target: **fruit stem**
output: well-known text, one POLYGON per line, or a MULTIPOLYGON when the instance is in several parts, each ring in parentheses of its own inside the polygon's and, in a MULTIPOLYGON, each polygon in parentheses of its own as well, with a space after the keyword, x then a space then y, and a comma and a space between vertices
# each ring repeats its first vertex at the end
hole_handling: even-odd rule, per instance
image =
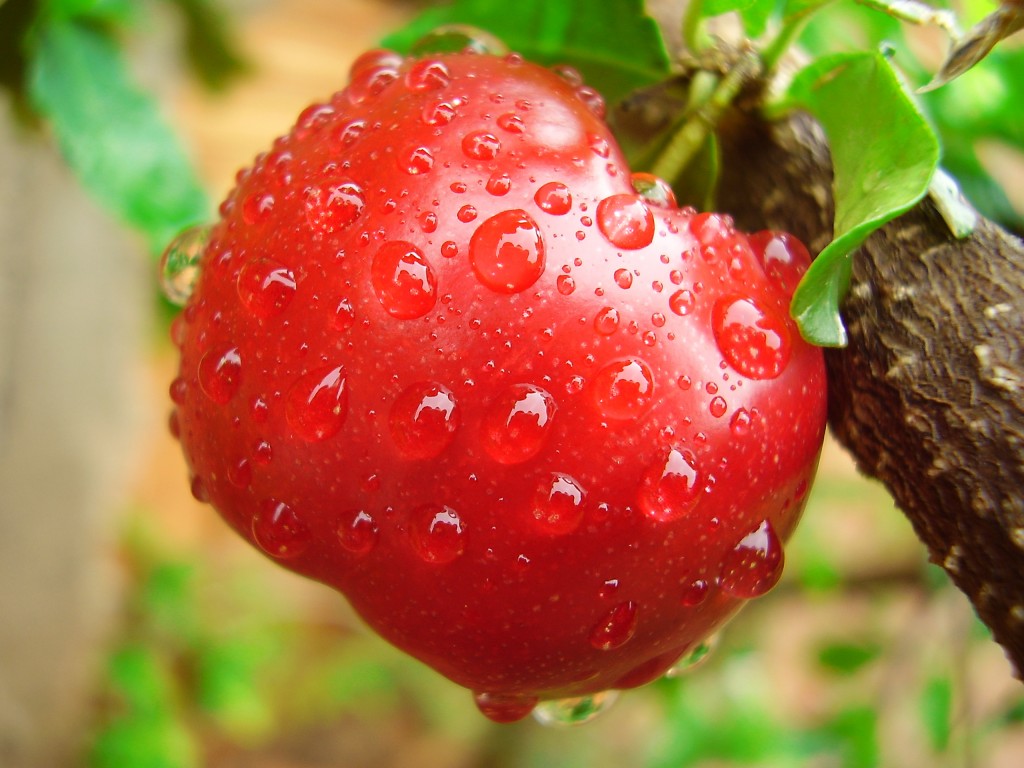
POLYGON ((754 50, 744 51, 740 58, 718 82, 709 96, 695 107, 688 118, 680 125, 653 165, 652 173, 671 184, 678 180, 716 126, 722 115, 747 83, 762 72, 762 61, 754 50))

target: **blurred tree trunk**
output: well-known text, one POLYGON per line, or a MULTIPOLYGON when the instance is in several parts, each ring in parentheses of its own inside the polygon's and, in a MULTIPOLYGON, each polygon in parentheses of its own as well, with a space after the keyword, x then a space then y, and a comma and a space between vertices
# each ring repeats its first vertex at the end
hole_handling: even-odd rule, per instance
POLYGON ((116 607, 113 572, 108 559, 111 516, 128 470, 129 444, 139 412, 140 343, 148 323, 147 265, 118 226, 96 208, 74 181, 51 143, 16 126, 7 101, 0 98, 0 545, 0 765, 10 768, 68 765, 78 747, 98 664, 103 632, 116 607))

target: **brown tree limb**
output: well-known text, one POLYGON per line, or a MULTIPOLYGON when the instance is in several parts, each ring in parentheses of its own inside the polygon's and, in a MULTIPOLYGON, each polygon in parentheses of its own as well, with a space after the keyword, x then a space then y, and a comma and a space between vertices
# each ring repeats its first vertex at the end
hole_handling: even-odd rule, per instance
MULTIPOLYGON (((1024 243, 983 218, 972 236, 957 241, 928 199, 879 231, 854 255, 852 287, 843 309, 850 340, 848 348, 828 351, 830 428, 854 457, 862 471, 884 483, 936 561, 970 600, 1019 673, 1024 669, 1024 288, 1024 243)), ((723 164, 719 203, 744 229, 777 228, 794 232, 816 252, 832 237, 831 167, 823 134, 806 115, 770 127, 738 114, 723 133, 723 164)))

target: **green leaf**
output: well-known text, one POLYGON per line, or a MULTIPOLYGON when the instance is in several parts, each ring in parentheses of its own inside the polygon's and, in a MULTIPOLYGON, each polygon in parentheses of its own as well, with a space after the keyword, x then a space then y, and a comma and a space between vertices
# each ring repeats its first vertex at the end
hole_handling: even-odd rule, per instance
POLYGON ((231 79, 244 71, 246 67, 245 60, 239 49, 226 16, 213 0, 166 0, 179 9, 185 24, 185 47, 189 63, 193 71, 205 85, 215 89, 223 88, 231 79))
POLYGON ((834 164, 834 193, 836 209, 833 241, 821 252, 801 282, 793 298, 791 309, 805 339, 823 346, 844 346, 847 337, 838 311, 849 284, 852 252, 875 230, 911 208, 924 196, 939 160, 939 145, 935 134, 886 58, 878 53, 836 54, 816 61, 797 74, 783 100, 782 108, 807 110, 820 122, 827 136, 834 164))
POLYGON ((879 657, 882 650, 879 646, 873 643, 860 644, 841 642, 835 642, 827 645, 820 650, 818 656, 819 663, 822 667, 842 675, 849 675, 854 673, 865 665, 879 657))
POLYGON ((48 15, 54 19, 62 19, 85 18, 96 21, 116 23, 126 23, 132 20, 138 5, 130 0, 45 0, 42 4, 48 15))
POLYGON ((76 22, 53 21, 38 27, 30 64, 29 93, 37 111, 49 121, 67 161, 86 188, 125 221, 143 233, 153 253, 158 253, 180 229, 203 220, 208 214, 208 201, 175 135, 160 116, 153 100, 132 82, 114 43, 98 31, 76 22))
POLYGON ((511 49, 529 59, 545 64, 569 64, 580 70, 589 85, 598 89, 610 103, 615 103, 634 89, 660 81, 669 72, 669 60, 657 24, 644 13, 642 0, 609 0, 598 5, 591 0, 565 0, 561 2, 546 0, 519 0, 507 3, 496 3, 491 0, 458 0, 450 5, 428 9, 408 26, 384 39, 382 45, 407 53, 416 40, 442 24, 462 24, 477 27, 497 36, 511 49))

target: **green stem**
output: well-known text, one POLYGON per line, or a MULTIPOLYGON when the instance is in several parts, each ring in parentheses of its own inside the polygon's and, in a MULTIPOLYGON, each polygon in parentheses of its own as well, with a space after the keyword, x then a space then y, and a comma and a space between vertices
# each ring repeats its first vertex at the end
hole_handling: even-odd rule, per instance
POLYGON ((752 51, 744 54, 717 84, 708 98, 698 105, 680 126, 653 164, 652 173, 671 184, 678 179, 703 145, 710 133, 714 130, 723 114, 746 84, 761 72, 762 64, 759 56, 752 51))
POLYGON ((776 36, 770 41, 761 54, 761 58, 765 72, 770 74, 774 71, 783 55, 790 49, 803 30, 811 14, 802 14, 790 20, 781 28, 776 36))
POLYGON ((689 0, 683 19, 682 35, 685 45, 692 54, 696 55, 708 46, 709 40, 703 25, 703 0, 689 0))

